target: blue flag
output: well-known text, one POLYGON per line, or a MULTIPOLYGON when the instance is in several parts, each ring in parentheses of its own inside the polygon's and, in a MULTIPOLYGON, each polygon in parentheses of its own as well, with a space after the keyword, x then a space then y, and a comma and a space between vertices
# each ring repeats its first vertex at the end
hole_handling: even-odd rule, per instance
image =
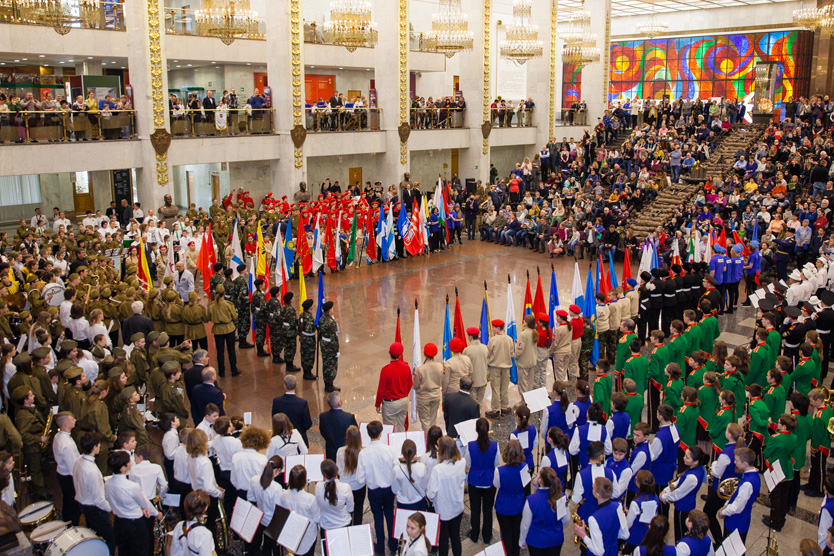
POLYGON ((407 216, 407 211, 403 208, 401 208, 398 218, 397 223, 397 228, 399 232, 401 238, 406 238, 410 225, 410 220, 407 216))
POLYGON ((449 307, 447 302, 445 309, 445 314, 443 334, 443 348, 442 352, 444 361, 449 360, 452 356, 449 344, 452 338, 451 325, 450 326, 449 307))
POLYGON ((759 218, 755 218, 754 221, 754 225, 753 230, 752 237, 751 241, 756 240, 757 242, 759 238, 758 219, 759 218))
POLYGON ((599 358, 599 349, 598 336, 596 333, 596 303, 594 286, 591 273, 591 269, 589 269, 587 279, 585 293, 585 306, 583 309, 583 315, 589 317, 594 328, 595 332, 594 345, 591 357, 591 364, 594 365, 599 358))
POLYGON ((555 271, 552 271, 551 280, 548 311, 549 319, 549 325, 551 329, 555 327, 555 310, 559 303, 558 291, 555 274, 555 271))
POLYGON ((608 252, 609 264, 609 270, 611 285, 613 289, 618 288, 619 284, 617 278, 614 266, 613 254, 613 250, 608 252))
POLYGON ((653 269, 656 268, 660 268, 660 265, 658 255, 658 247, 656 243, 653 243, 652 248, 652 259, 651 264, 653 269))
POLYGON ((480 320, 480 340, 482 344, 487 345, 489 341, 489 337, 490 325, 486 297, 482 301, 482 308, 480 320))
POLYGON ((293 243, 293 234, 291 220, 289 220, 285 237, 284 252, 286 264, 286 268, 288 269, 288 275, 291 275, 293 271, 295 247, 293 243))
MULTIPOLYGON (((508 284, 507 305, 505 318, 506 334, 515 341, 517 339, 517 335, 514 304, 512 296, 512 289, 510 284, 508 284)), ((514 356, 512 359, 512 366, 510 370, 510 380, 513 384, 517 384, 518 380, 517 375, 517 368, 514 356)))
POLYGON ((323 272, 319 269, 318 276, 318 283, 317 304, 317 308, 315 320, 315 324, 318 326, 321 317, 323 312, 322 306, 324 302, 323 272))

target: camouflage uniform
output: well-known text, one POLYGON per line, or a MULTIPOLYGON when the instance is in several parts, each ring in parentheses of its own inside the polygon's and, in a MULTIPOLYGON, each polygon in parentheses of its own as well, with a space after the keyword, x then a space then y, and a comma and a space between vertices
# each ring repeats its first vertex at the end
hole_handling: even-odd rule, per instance
POLYGON ((250 316, 249 288, 247 278, 240 274, 234 281, 234 287, 231 301, 234 305, 238 315, 237 322, 237 329, 238 339, 241 344, 247 343, 247 337, 251 329, 250 316))
POLYGON ((215 290, 217 285, 224 283, 224 276, 222 272, 217 272, 212 275, 210 279, 210 291, 211 299, 213 299, 215 294, 215 290))
POLYGON ((267 302, 263 291, 256 290, 253 294, 251 306, 255 327, 255 346, 260 354, 263 350, 266 339, 266 335, 268 320, 268 313, 266 309, 267 302))
POLYGON ((326 390, 332 389, 338 368, 339 341, 338 336, 338 327, 334 318, 330 315, 326 313, 321 316, 319 324, 319 333, 321 342, 322 364, 323 374, 326 390))
POLYGON ((594 341, 596 333, 592 327, 584 327, 581 339, 581 348, 579 360, 579 379, 587 381, 589 377, 589 364, 593 349, 594 341))
POLYGON ((299 324, 299 331, 301 335, 301 364, 305 377, 312 376, 312 370, 315 364, 316 356, 316 340, 315 335, 316 331, 315 318, 308 310, 304 310, 300 315, 299 324))
POLYGON ((290 301, 281 308, 281 321, 283 332, 283 348, 284 358, 287 365, 287 370, 291 372, 298 369, 294 365, 294 361, 297 349, 298 321, 298 316, 290 301))
POLYGON ((267 317, 267 323, 269 327, 269 332, 272 357, 273 363, 282 363, 281 353, 283 348, 283 332, 281 324, 281 303, 279 297, 275 296, 266 301, 265 310, 267 317))

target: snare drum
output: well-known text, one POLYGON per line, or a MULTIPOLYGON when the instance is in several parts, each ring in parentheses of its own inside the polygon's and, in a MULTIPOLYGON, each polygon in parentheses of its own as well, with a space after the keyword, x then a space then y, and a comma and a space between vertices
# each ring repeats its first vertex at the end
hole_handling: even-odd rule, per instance
POLYGON ((55 537, 52 543, 45 552, 45 556, 109 556, 109 550, 107 544, 90 529, 81 527, 71 527, 55 537))
POLYGON ((30 540, 36 552, 42 554, 50 543, 60 534, 68 528, 70 524, 67 522, 57 520, 47 522, 39 526, 33 530, 30 536, 30 540))
POLYGON ((56 511, 53 503, 46 501, 40 501, 25 507, 19 516, 23 531, 28 534, 41 525, 56 518, 56 511))

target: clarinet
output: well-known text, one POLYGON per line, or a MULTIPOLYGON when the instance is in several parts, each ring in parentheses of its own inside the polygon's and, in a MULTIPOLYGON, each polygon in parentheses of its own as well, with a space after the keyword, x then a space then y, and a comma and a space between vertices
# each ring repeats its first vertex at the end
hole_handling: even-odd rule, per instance
POLYGON ((406 543, 405 535, 406 534, 402 533, 399 540, 398 541, 398 545, 396 554, 399 556, 403 556, 403 549, 406 543))

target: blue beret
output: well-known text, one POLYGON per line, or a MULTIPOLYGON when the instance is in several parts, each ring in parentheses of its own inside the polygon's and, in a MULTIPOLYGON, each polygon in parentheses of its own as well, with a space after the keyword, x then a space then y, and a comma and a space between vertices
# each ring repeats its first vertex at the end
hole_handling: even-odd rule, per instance
POLYGON ((733 251, 736 253, 742 253, 744 249, 743 250, 743 245, 740 243, 738 243, 733 246, 733 251))
POLYGON ((752 240, 750 243, 750 247, 754 249, 755 249, 759 248, 760 244, 758 240, 752 240))
POLYGON ((626 284, 631 287, 633 287, 637 286, 637 281, 633 278, 629 278, 626 280, 626 284))
POLYGON ((726 253, 726 249, 722 246, 720 245, 716 245, 714 246, 713 247, 715 252, 717 253, 724 254, 726 253))

